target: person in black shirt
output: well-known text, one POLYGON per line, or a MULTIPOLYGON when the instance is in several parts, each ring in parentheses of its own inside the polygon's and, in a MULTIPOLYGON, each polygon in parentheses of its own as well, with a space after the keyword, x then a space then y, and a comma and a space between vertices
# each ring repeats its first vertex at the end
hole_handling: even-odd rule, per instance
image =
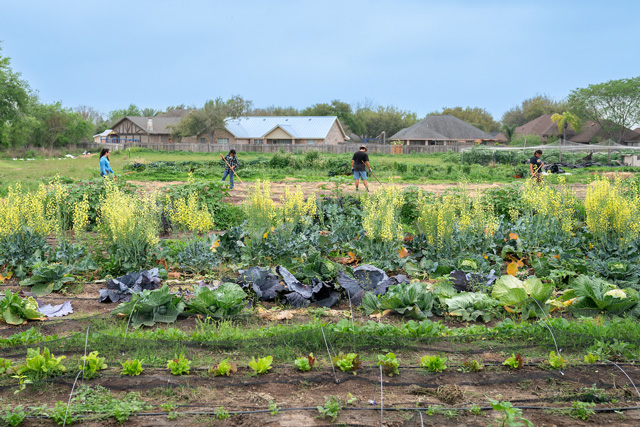
POLYGON ((239 163, 237 158, 235 149, 231 149, 229 153, 224 157, 225 161, 225 168, 222 179, 223 183, 228 175, 230 178, 230 183, 229 190, 234 189, 234 175, 235 169, 239 163))
POLYGON ((351 164, 354 175, 356 192, 358 190, 359 184, 359 180, 362 179, 364 186, 368 192, 367 178, 367 174, 366 170, 372 171, 371 170, 366 146, 361 146, 358 151, 354 153, 351 164))
POLYGON ((544 162, 542 162, 540 158, 542 154, 542 150, 536 150, 533 157, 529 160, 530 166, 531 178, 535 177, 538 182, 542 182, 542 167, 544 166, 544 162))

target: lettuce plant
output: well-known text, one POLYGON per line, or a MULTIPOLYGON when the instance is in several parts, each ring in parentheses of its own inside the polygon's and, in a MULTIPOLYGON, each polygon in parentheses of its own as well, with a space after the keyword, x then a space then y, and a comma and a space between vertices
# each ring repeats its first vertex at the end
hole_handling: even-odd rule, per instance
POLYGON ((241 312, 245 305, 244 300, 247 295, 238 284, 230 283, 224 283, 214 290, 200 286, 194 287, 194 298, 186 302, 187 313, 195 313, 214 318, 221 318, 235 315, 241 312))
POLYGON ((30 297, 25 299, 21 298, 17 293, 13 293, 9 290, 7 290, 5 296, 0 302, 0 320, 13 325, 20 325, 24 323, 28 320, 45 320, 45 316, 38 312, 38 305, 34 298, 30 297))
POLYGON ((271 363, 272 365, 273 357, 271 356, 265 356, 267 357, 257 359, 257 361, 253 356, 251 362, 249 362, 249 367, 254 371, 254 375, 263 374, 272 368, 271 363))
POLYGON ((399 361, 394 353, 389 352, 385 355, 378 355, 378 365, 382 367, 384 372, 390 377, 394 375, 399 375, 399 361))
POLYGON ((142 360, 134 359, 133 360, 129 359, 124 362, 121 362, 122 368, 121 375, 132 376, 137 376, 142 373, 144 369, 142 365, 142 360))
POLYGON ((332 361, 335 367, 339 368, 342 372, 355 372, 360 367, 361 363, 360 359, 358 354, 354 353, 342 354, 344 353, 340 353, 336 356, 332 357, 332 361))
POLYGON ((221 360, 218 364, 213 366, 209 369, 209 373, 213 374, 215 376, 228 376, 232 373, 235 373, 237 370, 237 366, 229 362, 229 357, 221 360))
POLYGON ((299 357, 295 359, 294 365, 296 368, 302 372, 305 372, 311 370, 316 361, 316 359, 313 355, 313 353, 311 353, 306 357, 299 357))
POLYGON ((172 375, 177 375, 177 376, 185 374, 189 374, 190 372, 191 361, 185 358, 184 352, 177 357, 167 362, 167 368, 171 370, 172 375))
POLYGON ((426 284, 416 283, 402 283, 390 287, 385 295, 381 296, 376 296, 369 292, 365 293, 362 303, 365 312, 369 315, 375 312, 382 312, 386 310, 392 310, 399 314, 419 319, 424 319, 433 315, 431 311, 433 306, 434 298, 432 293, 426 290, 426 284))

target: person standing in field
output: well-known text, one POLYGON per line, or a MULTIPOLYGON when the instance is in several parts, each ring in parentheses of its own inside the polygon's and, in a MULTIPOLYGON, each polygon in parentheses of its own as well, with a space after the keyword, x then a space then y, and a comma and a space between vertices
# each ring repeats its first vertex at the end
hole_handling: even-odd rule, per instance
POLYGON ((114 173, 110 166, 109 158, 111 150, 107 148, 103 148, 100 153, 99 161, 100 165, 100 175, 103 177, 109 176, 109 175, 114 173))
POLYGON ((543 181, 542 172, 542 168, 544 164, 540 158, 542 154, 542 150, 536 150, 533 157, 529 161, 530 171, 532 180, 534 176, 538 183, 543 181))
POLYGON ((367 170, 371 171, 367 150, 366 146, 361 146, 358 151, 354 153, 351 163, 352 169, 353 174, 354 172, 355 187, 357 192, 359 189, 359 180, 362 179, 364 186, 368 192, 367 177, 367 170))
POLYGON ((223 183, 228 175, 230 178, 230 184, 229 188, 230 190, 234 188, 234 172, 239 163, 237 158, 235 149, 231 149, 228 154, 224 157, 225 161, 225 168, 222 179, 223 183))

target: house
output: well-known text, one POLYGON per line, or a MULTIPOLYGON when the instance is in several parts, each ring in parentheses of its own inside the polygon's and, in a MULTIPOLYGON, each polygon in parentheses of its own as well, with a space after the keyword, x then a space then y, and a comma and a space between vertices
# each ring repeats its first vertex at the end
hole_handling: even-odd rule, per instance
POLYGON ((233 119, 228 119, 224 130, 215 131, 213 139, 215 143, 232 144, 325 144, 332 145, 344 143, 350 139, 345 132, 336 116, 250 116, 233 119))
POLYGON ((108 129, 98 134, 94 135, 93 134, 93 138, 95 143, 106 143, 117 142, 118 136, 112 129, 108 129))
POLYGON ((402 141, 404 145, 451 145, 459 143, 469 143, 496 140, 491 135, 452 115, 431 115, 413 125, 398 132, 390 137, 390 141, 402 141))
MULTIPOLYGON (((225 129, 215 131, 212 142, 210 135, 204 134, 182 138, 181 142, 196 143, 245 144, 334 144, 343 143, 349 140, 336 116, 253 116, 227 120, 225 129)), ((177 125, 192 110, 174 110, 152 117, 142 117, 126 116, 113 126, 113 131, 119 135, 121 141, 134 141, 142 143, 166 143, 173 142, 170 135, 172 126, 177 125)))
MULTIPOLYGON (((171 110, 165 113, 152 117, 127 116, 121 119, 112 127, 114 132, 119 136, 119 141, 113 142, 129 142, 150 143, 165 143, 172 142, 170 137, 171 127, 177 125, 192 110, 188 109, 183 109, 179 110, 171 110)), ((190 137, 184 138, 185 142, 198 142, 198 139, 190 137)))

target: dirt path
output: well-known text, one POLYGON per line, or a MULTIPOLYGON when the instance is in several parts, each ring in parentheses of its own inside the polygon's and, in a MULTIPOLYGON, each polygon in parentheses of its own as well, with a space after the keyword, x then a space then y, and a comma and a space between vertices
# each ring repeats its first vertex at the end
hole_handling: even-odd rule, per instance
MULTIPOLYGON (((306 182, 284 181, 270 182, 271 188, 272 196, 275 201, 279 201, 284 194, 287 187, 293 190, 299 186, 306 195, 314 193, 318 196, 329 196, 335 193, 335 184, 327 182, 306 182)), ((410 184, 398 183, 397 186, 403 188, 414 187, 437 194, 442 194, 447 190, 458 186, 458 184, 446 183, 416 184, 410 184)), ((231 192, 231 196, 226 198, 225 201, 237 205, 242 204, 246 198, 248 189, 254 185, 252 181, 244 184, 237 182, 234 189, 231 192)), ((139 186, 146 192, 151 192, 160 189, 169 185, 175 185, 184 184, 184 181, 170 181, 166 182, 154 181, 127 181, 130 183, 139 186)), ((494 183, 490 184, 466 184, 465 187, 472 195, 490 188, 494 188, 508 185, 499 183, 494 183)), ((575 192, 577 197, 581 199, 585 199, 587 184, 571 184, 570 188, 575 192)), ((346 194, 356 194, 355 188, 353 184, 341 186, 341 191, 346 194)), ((380 187, 381 184, 370 182, 370 189, 374 190, 380 187)), ((364 190, 361 184, 360 191, 364 190)))

